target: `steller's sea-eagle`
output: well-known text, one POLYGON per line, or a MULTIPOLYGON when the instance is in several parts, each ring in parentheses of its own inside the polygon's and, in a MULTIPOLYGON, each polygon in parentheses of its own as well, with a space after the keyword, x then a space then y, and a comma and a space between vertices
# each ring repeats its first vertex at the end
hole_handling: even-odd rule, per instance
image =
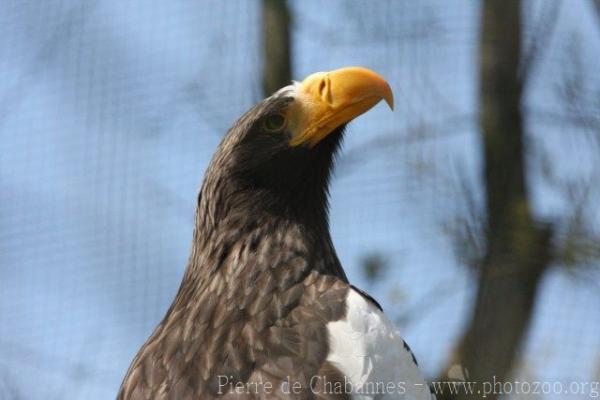
POLYGON ((374 299, 350 284, 336 254, 329 231, 328 216, 328 186, 333 163, 347 123, 384 99, 393 108, 393 97, 389 84, 373 71, 358 66, 310 75, 301 82, 287 86, 254 106, 233 125, 219 146, 207 170, 198 200, 192 249, 187 269, 177 295, 164 318, 134 358, 120 389, 117 399, 408 399, 428 399, 433 398, 412 353, 374 299))

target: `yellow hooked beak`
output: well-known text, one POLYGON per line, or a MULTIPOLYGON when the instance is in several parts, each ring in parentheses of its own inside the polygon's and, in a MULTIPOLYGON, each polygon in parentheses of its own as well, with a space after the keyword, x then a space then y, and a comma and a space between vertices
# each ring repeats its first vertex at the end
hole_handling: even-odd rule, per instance
POLYGON ((297 86, 296 100, 290 107, 288 113, 288 126, 293 134, 290 145, 295 146, 306 143, 311 147, 313 147, 338 127, 364 113, 383 100, 393 109, 393 95, 389 84, 378 74, 368 69, 360 67, 348 67, 328 72, 319 72, 309 76, 297 86))

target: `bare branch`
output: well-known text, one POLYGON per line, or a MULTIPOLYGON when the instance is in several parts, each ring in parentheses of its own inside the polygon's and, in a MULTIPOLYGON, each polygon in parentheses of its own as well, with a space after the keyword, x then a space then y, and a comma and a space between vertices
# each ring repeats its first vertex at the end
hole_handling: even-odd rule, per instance
POLYGON ((526 89, 530 77, 535 75, 535 70, 543 58, 545 52, 550 47, 550 43, 558 20, 560 8, 562 4, 562 0, 543 2, 540 18, 534 27, 534 31, 529 41, 529 45, 524 50, 521 61, 519 73, 522 87, 526 89))
POLYGON ((476 123, 477 119, 476 114, 457 114, 434 123, 426 123, 422 122, 376 136, 358 148, 350 149, 346 150, 339 160, 337 174, 335 175, 339 176, 349 172, 353 166, 359 161, 375 152, 395 150, 400 146, 404 147, 417 144, 463 135, 476 123))
MULTIPOLYGON (((68 12, 64 19, 43 43, 30 62, 12 86, 5 90, 6 93, 0 101, 0 116, 8 115, 11 107, 19 104, 20 100, 24 97, 26 86, 31 84, 31 79, 37 80, 39 75, 39 71, 47 67, 48 63, 56 57, 59 53, 59 47, 64 45, 71 38, 70 31, 77 25, 83 25, 89 17, 96 3, 88 2, 73 6, 68 12)), ((0 128, 6 119, 0 117, 0 128)))
POLYGON ((592 5, 596 11, 596 14, 598 18, 598 22, 600 26, 600 0, 591 0, 592 4, 592 5))

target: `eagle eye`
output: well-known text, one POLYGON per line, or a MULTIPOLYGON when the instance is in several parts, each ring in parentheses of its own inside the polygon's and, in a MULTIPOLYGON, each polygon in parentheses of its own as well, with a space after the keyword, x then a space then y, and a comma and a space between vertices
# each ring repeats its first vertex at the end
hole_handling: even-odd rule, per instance
POLYGON ((283 114, 277 113, 279 114, 274 114, 267 117, 263 122, 263 126, 266 131, 270 133, 281 131, 285 127, 286 123, 286 119, 283 114))

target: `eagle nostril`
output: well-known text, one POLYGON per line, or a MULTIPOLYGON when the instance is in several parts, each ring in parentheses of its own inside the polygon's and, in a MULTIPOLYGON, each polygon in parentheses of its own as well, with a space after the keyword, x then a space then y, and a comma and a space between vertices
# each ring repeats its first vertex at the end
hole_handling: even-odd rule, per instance
POLYGON ((326 84, 325 79, 322 79, 319 85, 319 94, 321 98, 323 98, 325 97, 325 93, 324 93, 326 88, 326 84))
POLYGON ((328 76, 324 76, 326 77, 323 77, 319 84, 319 88, 318 92, 321 99, 329 104, 331 104, 332 101, 331 96, 330 85, 330 81, 328 76))

